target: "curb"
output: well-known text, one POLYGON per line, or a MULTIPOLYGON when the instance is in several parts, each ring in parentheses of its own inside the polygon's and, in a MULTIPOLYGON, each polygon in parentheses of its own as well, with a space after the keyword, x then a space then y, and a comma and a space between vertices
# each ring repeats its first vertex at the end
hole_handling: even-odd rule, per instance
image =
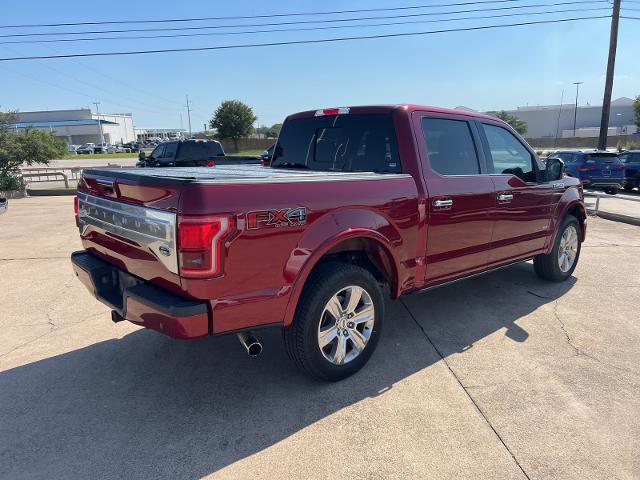
POLYGON ((640 218, 633 217, 625 215, 612 213, 600 210, 596 215, 595 209, 587 209, 587 212, 601 218, 609 220, 628 224, 636 226, 640 226, 640 218))

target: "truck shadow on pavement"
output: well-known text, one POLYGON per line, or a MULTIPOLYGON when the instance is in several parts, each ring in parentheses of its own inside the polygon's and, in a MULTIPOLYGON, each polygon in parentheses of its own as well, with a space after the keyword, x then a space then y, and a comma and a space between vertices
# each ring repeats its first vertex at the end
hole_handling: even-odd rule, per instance
POLYGON ((333 385, 309 380, 293 368, 285 354, 278 330, 268 330, 261 336, 266 351, 258 360, 247 357, 234 335, 190 342, 178 342, 151 331, 139 330, 117 340, 109 340, 0 373, 0 464, 5 478, 25 477, 54 478, 200 478, 268 448, 306 427, 364 399, 382 395, 400 381, 454 353, 473 348, 474 343, 503 329, 512 341, 525 342, 529 334, 514 322, 568 292, 576 279, 558 285, 537 280, 530 265, 522 264, 388 304, 386 328, 376 353, 366 367, 354 377, 333 385), (440 354, 434 350, 418 324, 427 332, 440 354))

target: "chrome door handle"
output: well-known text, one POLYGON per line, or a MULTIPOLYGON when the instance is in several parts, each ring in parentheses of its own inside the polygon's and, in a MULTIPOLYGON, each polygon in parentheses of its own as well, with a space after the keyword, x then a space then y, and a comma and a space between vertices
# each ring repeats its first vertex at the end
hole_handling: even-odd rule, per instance
POLYGON ((436 207, 449 207, 453 205, 453 200, 451 199, 447 199, 445 200, 434 200, 433 202, 433 206, 436 207))
POLYGON ((513 199, 513 195, 511 194, 499 194, 497 197, 498 201, 510 201, 513 199))

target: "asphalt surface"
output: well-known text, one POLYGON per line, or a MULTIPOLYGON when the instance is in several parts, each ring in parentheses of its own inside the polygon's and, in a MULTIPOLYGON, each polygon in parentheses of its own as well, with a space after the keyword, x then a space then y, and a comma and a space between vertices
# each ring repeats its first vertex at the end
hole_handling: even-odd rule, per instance
POLYGON ((277 329, 263 333, 264 354, 256 359, 248 358, 233 335, 182 343, 124 322, 112 324, 107 308, 93 299, 71 272, 68 256, 80 246, 73 220, 71 197, 12 200, 7 214, 0 215, 0 328, 0 478, 253 478, 314 478, 622 479, 640 478, 640 314, 640 228, 600 219, 589 219, 588 239, 573 278, 559 285, 537 280, 529 264, 522 264, 389 303, 384 335, 370 363, 355 376, 337 384, 311 382, 288 363, 277 329))

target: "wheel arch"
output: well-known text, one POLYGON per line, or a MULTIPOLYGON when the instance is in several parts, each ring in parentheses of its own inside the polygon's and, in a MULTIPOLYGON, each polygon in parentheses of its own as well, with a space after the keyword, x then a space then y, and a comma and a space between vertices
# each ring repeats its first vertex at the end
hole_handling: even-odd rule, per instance
POLYGON ((309 276, 318 266, 328 261, 341 261, 358 265, 368 270, 379 280, 389 284, 392 297, 398 297, 400 290, 399 274, 400 268, 398 258, 392 253, 398 249, 393 240, 384 235, 379 231, 370 227, 357 227, 340 232, 321 243, 311 251, 303 251, 299 248, 294 251, 287 265, 288 275, 294 275, 291 292, 283 320, 284 327, 288 327, 292 323, 298 301, 309 276), (298 258, 303 256, 306 260, 302 264, 298 258))
POLYGON ((579 222, 581 230, 581 242, 585 241, 586 235, 587 214, 582 198, 578 193, 576 189, 569 189, 564 194, 556 209, 556 213, 553 217, 552 222, 552 229, 553 233, 550 238, 549 244, 547 245, 546 254, 550 253, 557 237, 559 228, 562 222, 567 215, 573 215, 579 222))

